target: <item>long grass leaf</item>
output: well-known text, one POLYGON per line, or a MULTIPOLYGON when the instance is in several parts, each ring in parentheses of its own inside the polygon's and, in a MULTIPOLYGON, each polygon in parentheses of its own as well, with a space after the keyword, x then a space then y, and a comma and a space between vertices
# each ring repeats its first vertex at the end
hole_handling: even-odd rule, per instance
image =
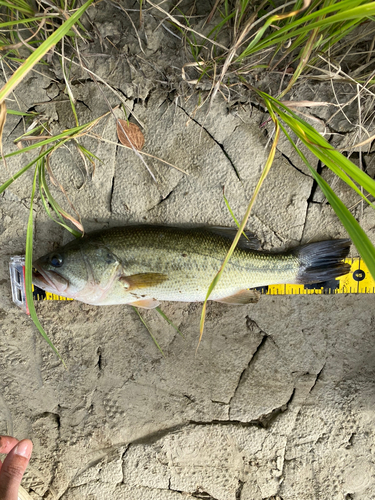
POLYGON ((375 279, 375 249, 365 232, 351 213, 325 180, 311 167, 310 168, 311 173, 317 182, 338 217, 347 231, 353 242, 368 268, 373 278, 375 279))
POLYGON ((257 90, 257 92, 265 101, 270 103, 270 107, 281 116, 284 121, 312 152, 318 156, 328 167, 335 165, 341 169, 356 182, 369 192, 371 195, 375 196, 375 180, 363 171, 342 154, 331 146, 315 129, 286 106, 276 99, 265 93, 257 90))
POLYGON ((271 147, 269 155, 262 173, 251 199, 245 214, 231 246, 218 272, 211 283, 208 290, 202 309, 200 325, 200 335, 197 349, 198 347, 203 335, 207 302, 212 292, 219 281, 223 272, 235 249, 245 227, 253 206, 263 183, 268 174, 273 162, 280 133, 279 121, 275 120, 275 137, 271 147))
POLYGON ((8 8, 9 9, 13 7, 13 8, 19 12, 29 16, 31 16, 33 15, 33 11, 31 7, 26 5, 24 6, 18 5, 17 7, 16 5, 12 6, 8 0, 0 0, 0 6, 3 6, 8 8))
POLYGON ((29 169, 39 160, 54 149, 53 147, 52 147, 47 150, 41 153, 38 157, 33 160, 20 170, 4 183, 0 186, 0 194, 8 188, 12 183, 29 169))
POLYGON ((66 368, 66 366, 61 356, 44 330, 37 317, 33 299, 32 284, 32 265, 33 243, 33 204, 36 188, 36 184, 38 173, 38 164, 35 169, 31 195, 29 216, 27 228, 25 260, 25 284, 27 305, 32 319, 42 336, 62 362, 66 368))
POLYGON ((41 176, 40 174, 41 185, 47 197, 49 203, 53 209, 60 219, 61 223, 55 221, 70 231, 75 237, 80 238, 84 230, 82 224, 63 209, 59 205, 50 192, 48 185, 45 178, 45 167, 43 162, 40 166, 41 176), (62 217, 63 217, 73 223, 82 233, 80 233, 70 228, 64 223, 62 217))
POLYGON ((303 153, 296 145, 282 124, 280 122, 280 126, 289 141, 299 156, 309 169, 313 177, 316 181, 345 228, 361 256, 365 262, 372 276, 375 280, 375 248, 362 228, 348 209, 328 184, 316 171, 310 164, 303 153))
POLYGON ((44 140, 35 143, 31 145, 7 154, 6 157, 7 158, 11 157, 31 151, 40 147, 42 147, 56 141, 63 139, 70 139, 77 135, 90 125, 93 123, 90 122, 83 125, 66 130, 61 133, 44 140))
POLYGON ((161 348, 156 339, 152 333, 151 330, 148 325, 144 319, 141 315, 136 307, 132 306, 133 310, 134 309, 142 323, 145 327, 150 335, 156 346, 161 353, 164 358, 164 354, 161 348))
POLYGON ((70 137, 65 138, 67 139, 62 140, 57 144, 44 151, 38 155, 38 157, 33 160, 20 170, 4 183, 0 186, 0 194, 6 189, 18 178, 29 169, 39 160, 47 155, 51 153, 58 148, 62 146, 66 142, 72 138, 70 137))
POLYGON ((8 109, 7 110, 7 114, 13 115, 22 116, 32 117, 37 116, 38 113, 30 113, 24 112, 8 109))
MULTIPOLYGON (((20 24, 28 24, 36 21, 40 22, 44 20, 50 19, 54 17, 53 15, 45 15, 47 16, 35 17, 29 17, 21 19, 15 19, 11 21, 8 21, 0 23, 0 29, 5 27, 12 26, 20 24)), ((2 50, 4 50, 3 47, 2 50)))
MULTIPOLYGON (((225 198, 224 189, 223 187, 223 198, 229 212, 232 217, 233 220, 239 229, 240 225, 240 224, 234 214, 226 197, 225 198)), ((248 239, 248 238, 245 232, 242 233, 245 238, 248 239)))
POLYGON ((270 25, 276 23, 282 16, 275 15, 269 18, 264 25, 258 32, 254 39, 239 57, 240 60, 249 55, 276 44, 285 42, 289 39, 303 33, 307 35, 314 29, 324 26, 330 26, 334 23, 339 23, 343 21, 354 19, 362 19, 375 14, 375 2, 371 2, 365 5, 359 5, 353 8, 347 8, 361 2, 354 2, 354 0, 348 0, 344 2, 335 3, 325 8, 318 10, 307 16, 303 16, 292 23, 279 29, 266 37, 262 41, 258 43, 266 30, 270 25), (332 12, 337 9, 341 10, 338 13, 315 22, 308 22, 313 20, 317 17, 320 17, 332 12), (297 28, 300 24, 304 24, 304 26, 297 28))
POLYGON ((160 308, 159 306, 154 309, 165 319, 183 338, 184 336, 180 331, 178 328, 167 316, 160 308))
MULTIPOLYGON (((299 130, 294 125, 294 120, 285 115, 286 114, 279 110, 277 112, 284 121, 292 129, 307 148, 311 150, 315 155, 318 158, 340 178, 346 183, 361 197, 370 205, 375 209, 375 207, 361 191, 348 175, 346 173, 344 169, 344 163, 336 163, 335 158, 331 158, 334 151, 325 148, 323 149, 318 146, 316 146, 311 142, 307 140, 303 134, 298 134, 299 130)), ((357 172, 350 169, 353 175, 357 180, 359 176, 357 172)), ((368 187, 368 183, 364 184, 368 187)), ((360 170, 357 166, 354 167, 360 170)), ((365 187, 362 183, 363 187, 365 187)))

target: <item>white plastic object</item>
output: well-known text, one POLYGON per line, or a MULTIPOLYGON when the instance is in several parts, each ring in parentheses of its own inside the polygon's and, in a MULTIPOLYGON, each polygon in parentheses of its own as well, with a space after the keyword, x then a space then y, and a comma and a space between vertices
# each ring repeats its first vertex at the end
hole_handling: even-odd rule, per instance
POLYGON ((13 302, 25 312, 29 314, 26 298, 25 285, 25 256, 12 256, 9 263, 11 286, 13 302))

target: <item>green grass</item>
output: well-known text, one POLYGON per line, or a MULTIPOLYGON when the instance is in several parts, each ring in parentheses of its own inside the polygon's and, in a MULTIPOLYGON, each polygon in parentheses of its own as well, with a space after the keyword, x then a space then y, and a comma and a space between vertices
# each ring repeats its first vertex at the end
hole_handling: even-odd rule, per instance
MULTIPOLYGON (((267 51, 271 54, 267 61, 267 68, 273 67, 285 60, 295 61, 301 64, 297 69, 295 82, 308 61, 315 62, 318 53, 326 53, 334 47, 357 27, 375 15, 375 2, 370 2, 363 0, 318 0, 311 2, 307 9, 303 9, 303 1, 297 1, 293 7, 288 7, 285 13, 282 5, 275 8, 274 2, 263 2, 263 8, 257 11, 255 3, 250 0, 242 0, 238 2, 232 2, 226 1, 217 9, 215 26, 211 28, 207 35, 197 42, 197 35, 191 36, 191 25, 187 24, 185 31, 189 46, 193 46, 192 55, 195 60, 205 63, 213 67, 223 64, 233 48, 237 49, 231 61, 230 70, 234 72, 239 71, 247 64, 250 56, 258 57, 267 51), (232 44, 223 50, 219 50, 217 41, 224 32, 231 34, 232 44), (212 53, 210 42, 212 43, 217 54, 213 59, 209 59, 205 56, 212 53)), ((176 24, 180 32, 184 32, 184 28, 176 24)), ((172 24, 177 20, 171 19, 172 24)))
POLYGON ((142 323, 145 327, 152 339, 158 349, 161 353, 164 358, 164 353, 162 349, 156 339, 147 323, 140 313, 137 307, 132 306, 133 309, 136 313, 142 323))
POLYGON ((154 309, 162 316, 162 318, 168 323, 175 329, 177 333, 183 337, 185 337, 184 336, 179 329, 168 317, 160 308, 159 306, 154 309))
POLYGON ((26 299, 30 315, 35 325, 45 340, 55 353, 61 360, 65 367, 65 364, 61 356, 53 344, 44 330, 38 319, 35 309, 32 288, 32 266, 33 244, 33 203, 36 190, 36 186, 38 174, 38 170, 41 165, 37 163, 34 174, 32 188, 30 203, 29 219, 28 220, 26 240, 25 267, 25 277, 26 299))

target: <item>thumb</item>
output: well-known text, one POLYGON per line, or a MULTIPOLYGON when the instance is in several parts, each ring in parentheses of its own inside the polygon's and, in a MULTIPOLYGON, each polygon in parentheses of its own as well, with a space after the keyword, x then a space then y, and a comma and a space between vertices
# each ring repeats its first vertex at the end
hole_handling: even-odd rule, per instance
POLYGON ((9 452, 4 461, 0 471, 0 500, 18 500, 18 490, 24 473, 29 462, 33 446, 31 441, 27 439, 21 441, 9 452))

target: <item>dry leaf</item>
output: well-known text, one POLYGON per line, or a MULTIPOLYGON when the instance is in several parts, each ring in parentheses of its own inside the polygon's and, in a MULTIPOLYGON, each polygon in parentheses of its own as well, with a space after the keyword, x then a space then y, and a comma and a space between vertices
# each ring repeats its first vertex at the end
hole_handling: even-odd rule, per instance
POLYGON ((117 134, 121 144, 130 148, 134 146, 135 149, 140 150, 143 148, 145 140, 143 134, 138 125, 120 119, 117 122, 117 134))

